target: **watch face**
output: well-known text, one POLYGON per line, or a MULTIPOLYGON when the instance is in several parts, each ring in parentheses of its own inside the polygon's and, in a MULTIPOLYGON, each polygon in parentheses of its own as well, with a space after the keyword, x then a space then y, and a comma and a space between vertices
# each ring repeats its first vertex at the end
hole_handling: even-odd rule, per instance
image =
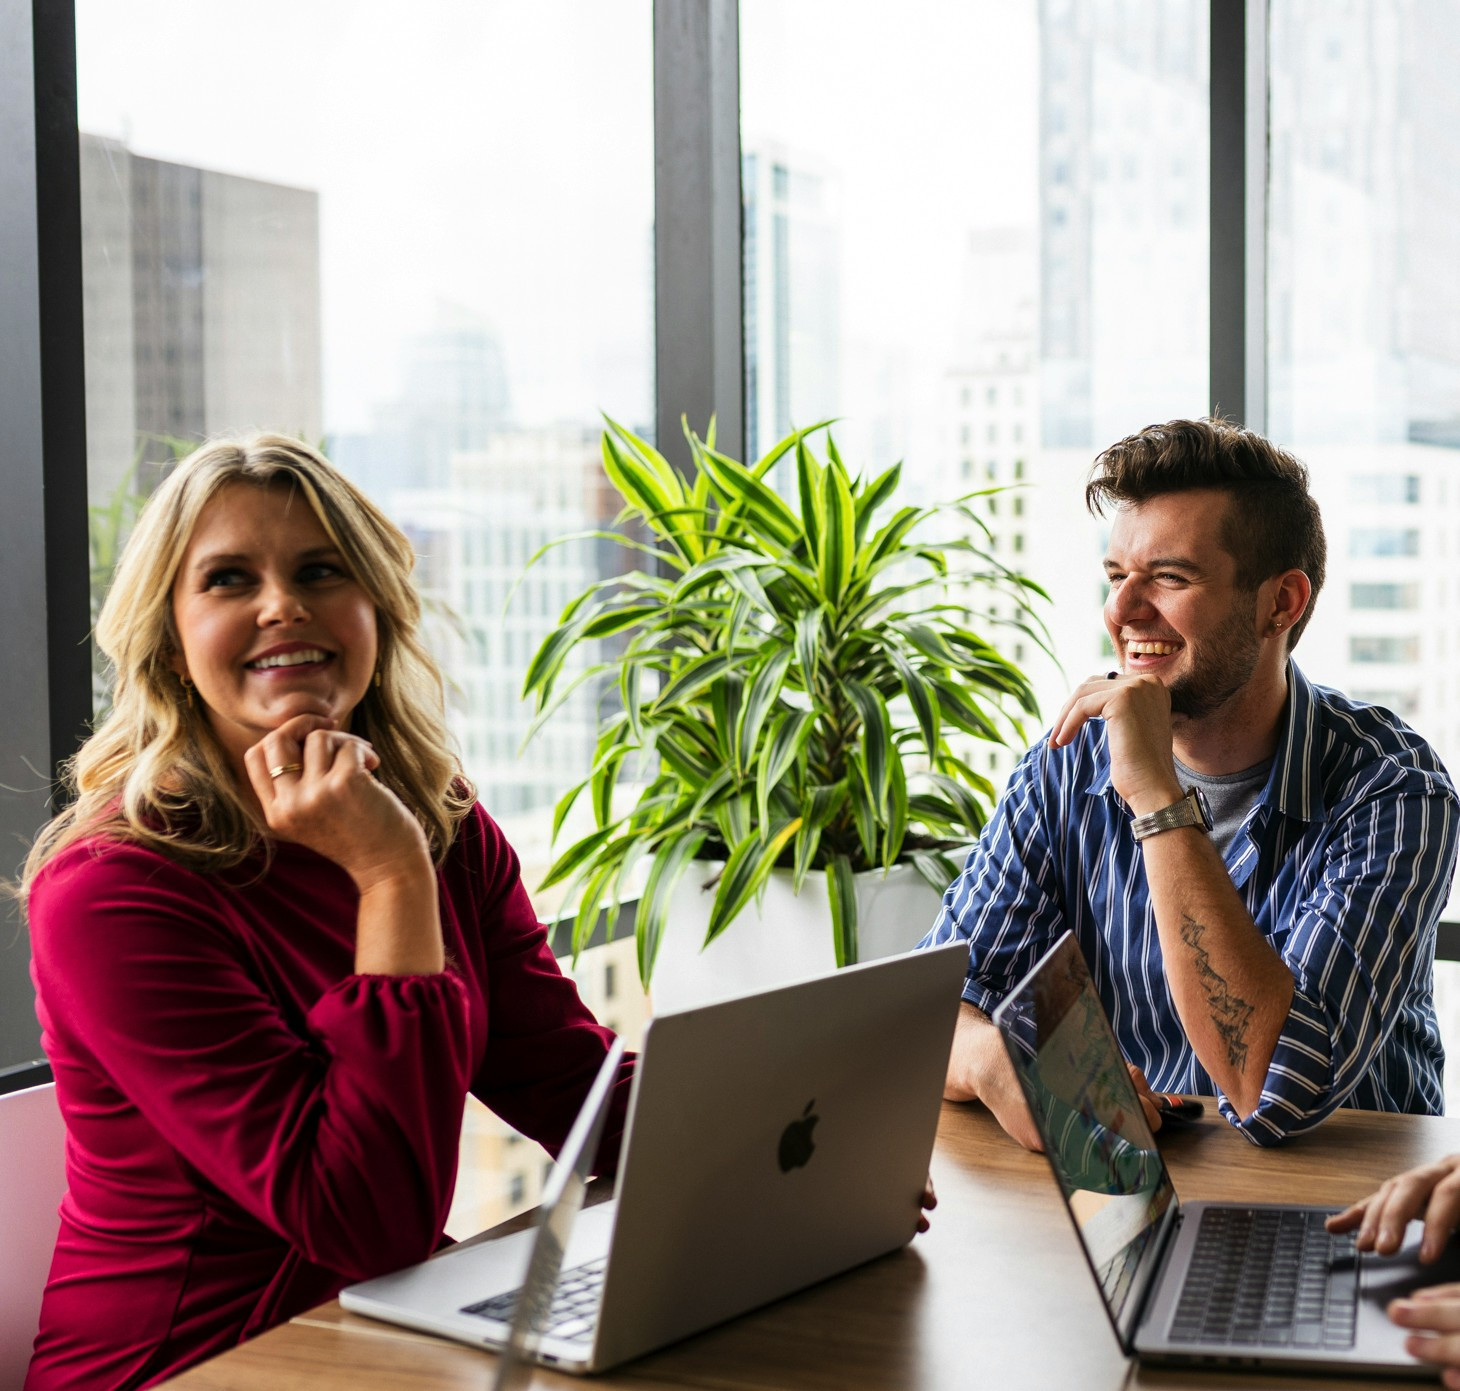
POLYGON ((1214 827, 1214 819, 1208 801, 1204 792, 1199 786, 1193 785, 1188 791, 1188 796, 1194 800, 1199 813, 1199 824, 1209 833, 1214 827))

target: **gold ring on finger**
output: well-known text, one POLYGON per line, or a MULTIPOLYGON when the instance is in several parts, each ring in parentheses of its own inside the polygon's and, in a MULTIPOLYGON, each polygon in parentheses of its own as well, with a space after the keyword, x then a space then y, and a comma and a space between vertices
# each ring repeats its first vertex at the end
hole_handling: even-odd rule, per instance
POLYGON ((285 774, 302 771, 302 764, 297 761, 278 765, 269 769, 269 775, 273 780, 285 774))

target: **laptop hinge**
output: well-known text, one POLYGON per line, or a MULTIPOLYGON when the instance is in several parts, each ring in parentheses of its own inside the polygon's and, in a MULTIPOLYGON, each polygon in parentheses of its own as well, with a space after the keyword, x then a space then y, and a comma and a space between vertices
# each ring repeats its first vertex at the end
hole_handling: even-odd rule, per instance
POLYGON ((1133 1316, 1122 1335, 1123 1350, 1128 1357, 1134 1356, 1137 1333, 1144 1321, 1148 1307, 1155 1294, 1162 1286, 1162 1276, 1175 1246, 1184 1217, 1180 1202, 1173 1194, 1173 1200, 1163 1219, 1155 1241, 1155 1255, 1147 1264, 1148 1269, 1141 1288, 1137 1290, 1133 1316))

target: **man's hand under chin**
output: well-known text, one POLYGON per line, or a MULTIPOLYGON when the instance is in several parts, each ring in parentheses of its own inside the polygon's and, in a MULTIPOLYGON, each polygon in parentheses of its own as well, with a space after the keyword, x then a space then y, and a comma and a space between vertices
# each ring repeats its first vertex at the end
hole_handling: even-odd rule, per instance
POLYGON ((1044 1148, 1023 1092, 996 1028, 983 1012, 964 1001, 960 1008, 945 1086, 944 1099, 957 1102, 980 1101, 991 1111, 1003 1129, 1026 1149, 1039 1152, 1044 1148))

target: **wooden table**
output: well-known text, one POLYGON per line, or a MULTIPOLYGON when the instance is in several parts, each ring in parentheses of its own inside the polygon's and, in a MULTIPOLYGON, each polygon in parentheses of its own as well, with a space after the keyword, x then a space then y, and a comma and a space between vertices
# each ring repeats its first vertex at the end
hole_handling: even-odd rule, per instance
MULTIPOLYGON (((1137 1368, 1122 1357, 1043 1157, 1019 1150, 981 1108, 944 1105, 933 1169, 940 1200, 931 1231, 902 1251, 608 1374, 587 1380, 536 1369, 529 1384, 538 1391, 692 1388, 716 1391, 961 1391, 980 1385, 1032 1388, 1269 1388, 1273 1391, 1379 1384, 1304 1377, 1189 1373, 1137 1368)), ((1341 1110, 1316 1132, 1276 1150, 1257 1150, 1225 1123, 1208 1100, 1206 1118, 1161 1141, 1179 1193, 1188 1198, 1345 1204, 1395 1171, 1460 1150, 1460 1121, 1341 1110)), ((187 1391, 428 1391, 485 1391, 491 1355, 354 1316, 331 1302, 167 1383, 187 1391)))

